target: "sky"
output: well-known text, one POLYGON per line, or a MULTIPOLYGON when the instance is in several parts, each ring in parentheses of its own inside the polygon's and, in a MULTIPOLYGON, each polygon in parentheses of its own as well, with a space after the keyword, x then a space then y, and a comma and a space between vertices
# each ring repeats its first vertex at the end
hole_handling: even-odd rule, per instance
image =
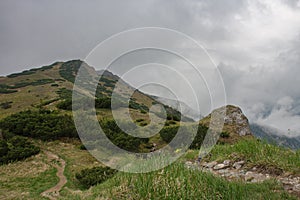
MULTIPOLYGON (((106 1, 84 0, 73 1, 45 0, 41 1, 35 0, 18 1, 14 0, 1 0, 0 8, 0 76, 61 61, 76 59, 85 59, 98 44, 113 35, 126 30, 143 27, 160 27, 179 31, 193 38, 203 46, 213 61, 221 75, 225 88, 228 103, 240 106, 251 122, 255 122, 265 124, 281 130, 283 134, 294 135, 300 135, 300 79, 300 0, 234 0, 222 1, 214 0, 164 1, 160 0, 138 1, 121 1, 110 0, 106 1)), ((201 102, 200 111, 206 115, 216 105, 211 105, 205 91, 205 83, 201 81, 196 82, 193 71, 189 71, 176 56, 171 56, 167 53, 158 53, 147 49, 117 60, 112 67, 116 73, 123 73, 126 65, 139 65, 154 61, 169 65, 180 71, 191 84, 201 102)), ((152 65, 144 73, 151 75, 154 81, 164 79, 172 85, 178 84, 173 89, 179 93, 179 99, 196 109, 189 90, 184 90, 184 84, 179 84, 178 79, 164 74, 149 70, 156 68, 152 65)), ((140 84, 135 72, 123 78, 134 85, 140 84)), ((209 59, 199 56, 201 55, 188 46, 190 56, 202 61, 209 59)), ((143 90, 163 95, 168 93, 149 87, 143 90)), ((184 45, 183 41, 177 41, 180 46, 184 45)), ((119 46, 115 46, 110 50, 115 50, 119 46)))

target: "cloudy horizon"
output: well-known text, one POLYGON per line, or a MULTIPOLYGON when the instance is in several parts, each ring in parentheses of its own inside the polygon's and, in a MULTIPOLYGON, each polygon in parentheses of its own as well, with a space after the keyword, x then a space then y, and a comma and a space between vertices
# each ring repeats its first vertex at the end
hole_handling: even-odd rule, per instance
MULTIPOLYGON (((264 124, 281 130, 284 135, 290 130, 289 134, 300 136, 300 91, 298 87, 300 83, 300 23, 300 0, 251 0, 211 1, 160 1, 156 0, 144 2, 138 1, 70 1, 37 1, 31 0, 25 1, 5 0, 0 2, 0 45, 0 63, 1 67, 0 75, 5 75, 53 63, 57 61, 64 61, 74 59, 84 59, 96 45, 113 35, 126 30, 142 27, 160 27, 176 30, 188 35, 203 45, 217 66, 222 76, 225 86, 228 104, 234 104, 241 107, 250 121, 264 124)), ((165 55, 159 59, 174 64, 176 60, 165 55)), ((189 103, 190 96, 180 98, 194 108, 193 103, 189 103)), ((132 60, 143 57, 147 54, 149 59, 149 51, 144 54, 135 55, 132 60)), ((116 71, 119 65, 124 65, 125 61, 120 60, 115 66, 116 71)), ((130 75, 126 81, 130 82, 130 75)), ((157 56, 153 52, 153 57, 157 56)))

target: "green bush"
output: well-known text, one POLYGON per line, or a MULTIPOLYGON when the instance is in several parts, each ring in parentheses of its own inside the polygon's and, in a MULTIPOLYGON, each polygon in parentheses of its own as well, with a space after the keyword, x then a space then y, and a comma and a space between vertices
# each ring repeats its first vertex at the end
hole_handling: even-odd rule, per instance
POLYGON ((227 132, 222 132, 220 135, 221 138, 229 138, 230 136, 231 135, 227 132))
MULTIPOLYGON (((144 144, 149 142, 149 138, 140 138, 129 135, 121 130, 118 126, 114 120, 105 120, 100 122, 101 127, 105 133, 108 138, 116 145, 121 148, 125 150, 135 152, 139 152, 141 148, 139 148, 141 144, 144 144)), ((126 122, 123 122, 122 127, 126 127, 129 132, 131 128, 129 124, 126 124, 126 122)))
POLYGON ((78 172, 75 176, 76 178, 80 183, 83 187, 88 188, 95 185, 99 184, 105 181, 114 176, 114 174, 118 171, 107 167, 94 167, 90 169, 83 169, 79 174, 78 172))
POLYGON ((11 104, 14 102, 3 102, 5 103, 1 103, 0 106, 2 109, 8 109, 12 107, 11 104))
POLYGON ((2 129, 11 134, 35 138, 43 140, 54 140, 63 137, 78 137, 77 133, 72 117, 67 115, 62 115, 55 111, 43 110, 35 111, 27 110, 10 116, 0 121, 0 125, 2 129))
POLYGON ((135 120, 137 122, 141 122, 145 120, 143 119, 139 119, 135 120))
POLYGON ((15 161, 22 160, 33 155, 35 155, 39 153, 40 152, 39 148, 35 146, 25 138, 20 136, 15 136, 7 140, 0 140, 0 164, 4 164, 15 161))
MULTIPOLYGON (((198 149, 200 148, 203 141, 208 130, 209 129, 205 126, 199 125, 197 131, 197 133, 191 145, 190 144, 190 149, 198 149)), ((177 134, 180 127, 181 126, 171 126, 169 127, 165 127, 160 131, 160 135, 163 140, 167 143, 170 143, 176 135, 177 134)), ((187 139, 185 138, 192 137, 194 133, 191 130, 195 127, 189 126, 191 127, 186 126, 188 127, 182 127, 185 128, 185 136, 182 138, 181 138, 183 141, 187 139)))
POLYGON ((11 90, 10 86, 4 84, 0 84, 0 94, 8 94, 18 92, 17 90, 11 90))
POLYGON ((75 82, 75 77, 79 69, 83 62, 79 60, 74 60, 70 61, 63 63, 61 67, 59 72, 61 76, 62 77, 67 80, 73 83, 75 82))
POLYGON ((59 103, 58 103, 56 107, 63 110, 72 110, 72 100, 71 99, 67 99, 63 101, 62 101, 59 103))

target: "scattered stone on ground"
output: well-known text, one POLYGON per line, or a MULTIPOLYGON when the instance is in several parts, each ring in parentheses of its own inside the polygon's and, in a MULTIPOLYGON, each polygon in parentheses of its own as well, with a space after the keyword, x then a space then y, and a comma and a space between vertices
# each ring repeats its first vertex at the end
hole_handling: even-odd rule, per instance
POLYGON ((274 179, 281 183, 286 191, 299 197, 300 197, 300 176, 291 175, 282 173, 281 175, 269 174, 265 172, 260 172, 257 166, 250 169, 245 169, 244 166, 246 162, 242 160, 240 161, 234 162, 230 160, 226 160, 220 164, 216 161, 208 162, 195 162, 187 161, 185 164, 187 168, 200 170, 203 171, 210 172, 214 174, 225 178, 230 181, 235 180, 242 180, 249 183, 259 183, 269 179, 274 179))

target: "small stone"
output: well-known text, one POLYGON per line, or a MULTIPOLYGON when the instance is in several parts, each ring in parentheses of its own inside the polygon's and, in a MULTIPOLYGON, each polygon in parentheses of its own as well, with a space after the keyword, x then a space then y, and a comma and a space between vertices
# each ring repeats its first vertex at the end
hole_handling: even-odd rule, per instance
POLYGON ((246 171, 245 177, 245 181, 252 181, 254 178, 254 173, 250 171, 248 171, 247 173, 246 171))
POLYGON ((223 163, 223 164, 228 165, 230 165, 231 161, 229 160, 225 160, 223 163))
POLYGON ((229 170, 227 169, 222 169, 217 172, 220 174, 228 174, 229 172, 229 170))
POLYGON ((192 165, 194 164, 190 161, 188 161, 184 164, 188 165, 192 165))
POLYGON ((300 192, 300 184, 298 184, 294 186, 293 189, 295 191, 300 192))
POLYGON ((234 168, 236 169, 240 169, 245 162, 243 161, 238 161, 240 162, 235 162, 233 165, 234 168))
POLYGON ((213 169, 216 170, 224 169, 225 168, 229 167, 229 165, 222 164, 218 164, 216 165, 215 165, 213 169))
POLYGON ((211 161, 213 162, 207 163, 205 167, 209 168, 213 168, 216 164, 217 166, 217 162, 215 161, 211 161))

